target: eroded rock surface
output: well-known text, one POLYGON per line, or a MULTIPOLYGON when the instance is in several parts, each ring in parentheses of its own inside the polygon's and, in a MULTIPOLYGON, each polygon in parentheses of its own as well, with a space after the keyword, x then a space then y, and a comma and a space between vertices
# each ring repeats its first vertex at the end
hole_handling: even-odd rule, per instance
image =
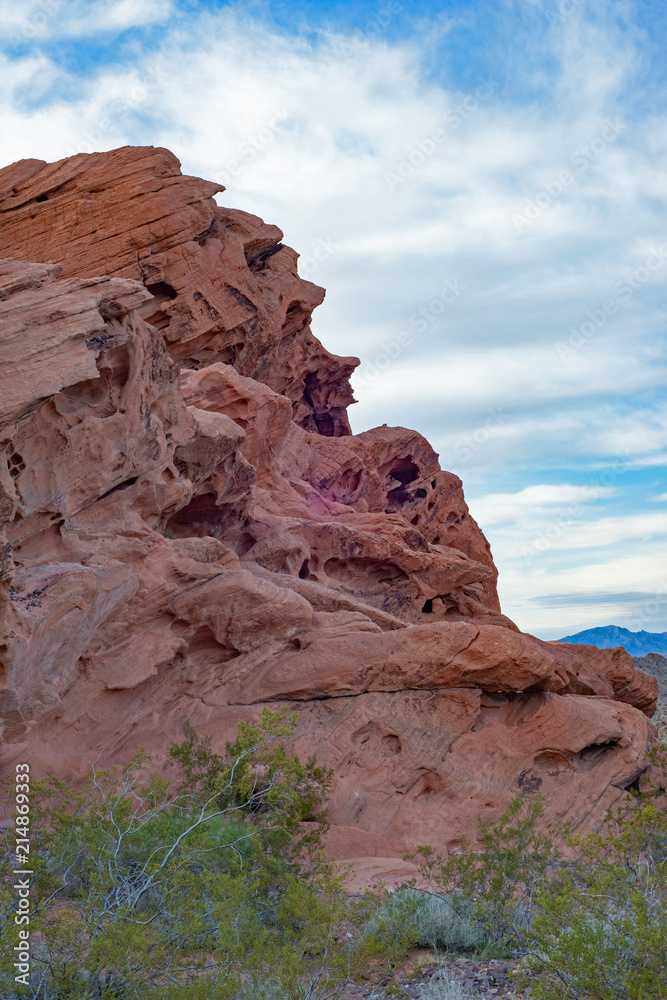
POLYGON ((395 858, 419 842, 450 849, 476 832, 477 815, 499 816, 514 795, 545 794, 549 824, 563 817, 578 826, 635 782, 656 732, 650 722, 658 687, 623 651, 549 643, 522 634, 500 611, 490 547, 467 510, 459 478, 441 470, 430 444, 414 431, 384 426, 353 437, 346 417, 354 359, 333 357, 313 336, 309 321, 324 291, 297 276, 297 254, 281 243, 281 231, 244 212, 215 205, 216 185, 181 175, 177 159, 164 149, 127 148, 48 164, 29 159, 0 171, 0 327, 3 392, 0 401, 0 536, 2 753, 5 766, 28 757, 36 769, 76 778, 99 753, 107 761, 124 760, 140 743, 160 756, 188 721, 222 747, 240 718, 253 718, 263 705, 291 703, 302 719, 295 747, 334 768, 331 846, 338 857, 395 858))

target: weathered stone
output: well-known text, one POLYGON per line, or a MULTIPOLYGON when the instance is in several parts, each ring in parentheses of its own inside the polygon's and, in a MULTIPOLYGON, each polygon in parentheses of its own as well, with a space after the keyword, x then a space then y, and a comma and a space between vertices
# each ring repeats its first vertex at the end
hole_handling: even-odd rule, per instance
POLYGON ((467 510, 459 478, 439 468, 437 456, 419 433, 385 426, 353 436, 346 421, 354 359, 331 356, 310 333, 311 314, 324 292, 297 276, 295 252, 281 244, 281 231, 246 213, 215 206, 216 184, 181 176, 178 161, 166 150, 129 148, 47 164, 26 160, 0 171, 0 252, 11 258, 0 262, 0 360, 2 367, 0 486, 0 709, 3 762, 29 758, 34 770, 78 778, 92 756, 120 762, 141 744, 160 758, 188 720, 222 748, 240 719, 255 718, 263 705, 291 704, 301 719, 294 747, 334 768, 329 847, 339 859, 359 858, 358 877, 370 881, 385 873, 399 880, 414 871, 401 855, 422 841, 447 850, 476 835, 477 816, 499 816, 514 795, 545 794, 547 824, 568 819, 576 827, 621 797, 645 767, 644 755, 653 743, 656 681, 637 670, 625 652, 546 642, 523 634, 501 613, 490 546, 467 510))

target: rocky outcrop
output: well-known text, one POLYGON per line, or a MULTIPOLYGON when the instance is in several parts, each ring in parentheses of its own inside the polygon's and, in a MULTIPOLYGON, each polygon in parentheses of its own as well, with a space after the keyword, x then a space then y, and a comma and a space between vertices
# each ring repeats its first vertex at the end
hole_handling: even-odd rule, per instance
POLYGON ((239 719, 253 717, 263 705, 292 704, 301 717, 296 751, 316 754, 336 772, 329 805, 336 856, 395 857, 422 841, 448 850, 475 833, 478 814, 498 816, 514 795, 546 795, 548 823, 564 817, 577 825, 621 796, 640 774, 654 737, 655 680, 638 671, 624 651, 544 642, 522 634, 500 611, 490 547, 467 510, 459 478, 441 470, 430 444, 413 431, 385 426, 352 436, 346 414, 355 359, 329 355, 310 331, 311 312, 325 293, 297 275, 297 254, 281 244, 281 231, 248 214, 215 205, 216 185, 181 175, 177 160, 164 149, 130 148, 76 157, 53 164, 25 160, 0 172, 0 319, 2 373, 0 491, 2 624, 0 707, 4 765, 28 756, 35 769, 76 777, 94 756, 113 763, 141 744, 159 756, 189 722, 223 746, 239 719))
POLYGON ((140 280, 154 296, 140 313, 162 334, 171 358, 192 369, 217 361, 232 364, 240 374, 260 380, 291 400, 294 420, 302 427, 331 437, 351 433, 345 408, 353 401, 348 379, 358 360, 331 356, 310 332, 311 312, 324 298, 324 290, 297 277, 297 253, 282 244, 282 231, 245 212, 217 207, 212 195, 224 189, 217 184, 181 175, 179 161, 169 151, 151 148, 126 148, 110 154, 81 154, 50 165, 38 160, 21 161, 0 172, 0 256, 60 264, 62 278, 108 276, 140 280))
POLYGON ((637 670, 655 677, 658 685, 658 698, 656 711, 653 717, 653 721, 658 727, 662 739, 667 738, 667 657, 654 653, 649 653, 640 657, 633 657, 633 661, 637 670))

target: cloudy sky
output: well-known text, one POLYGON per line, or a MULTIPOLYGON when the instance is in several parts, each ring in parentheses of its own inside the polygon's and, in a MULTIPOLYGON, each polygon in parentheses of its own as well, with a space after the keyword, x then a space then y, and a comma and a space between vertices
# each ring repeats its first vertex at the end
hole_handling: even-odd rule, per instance
POLYGON ((462 476, 469 506, 489 537, 498 566, 503 609, 524 629, 549 639, 606 623, 655 632, 667 630, 667 352, 665 289, 667 285, 667 64, 664 60, 667 13, 663 0, 451 0, 229 3, 183 0, 0 0, 0 147, 3 164, 24 157, 55 158, 130 144, 166 145, 180 157, 184 170, 227 185, 219 200, 279 224, 301 256, 301 274, 328 288, 313 329, 331 350, 361 357, 351 418, 355 432, 383 423, 411 426, 429 437, 446 467, 462 476))

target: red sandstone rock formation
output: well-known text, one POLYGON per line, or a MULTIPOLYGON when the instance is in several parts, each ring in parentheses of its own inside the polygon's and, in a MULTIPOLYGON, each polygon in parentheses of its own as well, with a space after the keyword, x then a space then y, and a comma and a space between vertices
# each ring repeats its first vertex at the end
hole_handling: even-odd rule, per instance
POLYGON ((346 414, 355 359, 333 357, 311 334, 310 318, 324 291, 297 276, 297 255, 281 243, 281 231, 244 212, 215 206, 216 185, 181 175, 177 159, 164 149, 128 148, 51 163, 28 160, 0 170, 0 357, 3 387, 0 403, 0 576, 2 753, 6 765, 27 756, 36 768, 76 777, 93 757, 119 761, 140 743, 160 755, 187 721, 223 745, 239 719, 254 716, 262 705, 292 702, 301 719, 296 748, 334 767, 331 850, 340 857, 365 857, 367 878, 382 853, 395 858, 420 841, 448 849, 475 835, 477 815, 499 815, 514 795, 545 794, 549 823, 564 817, 579 826, 592 810, 611 804, 637 778, 655 734, 650 721, 658 688, 623 651, 550 644, 522 634, 500 611, 490 547, 467 510, 459 478, 440 470, 436 454, 416 432, 384 426, 352 437, 346 414))

